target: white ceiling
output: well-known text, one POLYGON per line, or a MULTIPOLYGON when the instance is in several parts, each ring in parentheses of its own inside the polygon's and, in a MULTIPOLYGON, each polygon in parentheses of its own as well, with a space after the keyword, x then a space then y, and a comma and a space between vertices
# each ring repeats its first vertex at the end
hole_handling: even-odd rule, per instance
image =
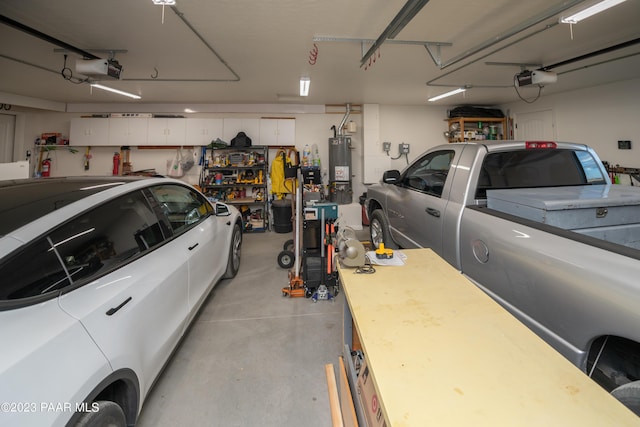
MULTIPOLYGON (((512 82, 521 64, 553 65, 639 38, 640 0, 630 0, 573 26, 573 40, 569 24, 558 24, 559 13, 544 19, 534 19, 571 2, 554 0, 430 0, 393 41, 382 44, 371 65, 359 66, 363 54, 407 2, 403 0, 179 0, 175 7, 163 8, 149 0, 1 0, 0 15, 74 47, 106 58, 112 50, 123 68, 122 80, 102 83, 143 96, 140 102, 94 89, 85 84, 75 84, 63 78, 64 54, 59 46, 0 22, 0 92, 65 103, 243 103, 366 104, 426 105, 426 98, 466 85, 472 87, 465 93, 436 102, 442 105, 468 104, 494 105, 519 99, 512 82), (401 44, 397 41, 441 42, 449 45, 441 46, 438 66, 422 44, 401 44), (297 97, 299 77, 311 77, 310 95, 306 98, 297 97), (497 43, 455 63, 448 63, 492 41, 497 43), (511 30, 539 20, 527 29, 508 38, 511 30), (315 65, 309 58, 317 46, 315 65), (325 37, 340 41, 324 41, 325 37)), ((640 43, 556 68, 558 83, 544 87, 543 94, 556 93, 640 76, 640 43)), ((520 88, 525 99, 535 98, 537 87, 520 88)), ((79 54, 69 51, 67 63, 72 72, 79 54)), ((437 56, 438 48, 432 44, 432 52, 437 56)))

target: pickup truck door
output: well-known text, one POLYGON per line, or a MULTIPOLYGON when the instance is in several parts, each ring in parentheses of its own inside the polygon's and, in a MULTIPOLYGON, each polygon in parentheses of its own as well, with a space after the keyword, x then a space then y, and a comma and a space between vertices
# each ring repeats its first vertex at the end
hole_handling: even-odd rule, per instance
POLYGON ((408 167, 402 175, 399 183, 390 189, 387 200, 387 211, 392 237, 403 247, 425 247, 433 249, 436 253, 440 254, 442 250, 442 237, 443 219, 448 199, 442 197, 449 185, 447 179, 452 162, 455 156, 455 150, 446 149, 427 153, 408 167))

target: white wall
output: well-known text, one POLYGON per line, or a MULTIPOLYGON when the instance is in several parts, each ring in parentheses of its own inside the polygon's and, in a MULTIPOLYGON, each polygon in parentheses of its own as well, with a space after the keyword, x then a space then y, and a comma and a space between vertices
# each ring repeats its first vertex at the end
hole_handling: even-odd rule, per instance
MULTIPOLYGON (((398 157, 398 144, 402 142, 411 144, 410 162, 429 147, 445 142, 442 132, 446 130, 446 109, 439 107, 408 107, 382 106, 380 110, 380 140, 392 142, 391 157, 398 157)), ((338 126, 343 119, 344 113, 332 114, 288 114, 281 117, 296 117, 296 147, 301 153, 305 145, 318 144, 322 169, 326 184, 329 154, 328 139, 333 136, 332 126, 338 126)), ((91 152, 90 169, 85 172, 83 159, 84 147, 69 147, 78 151, 72 154, 67 147, 57 147, 49 154, 52 160, 51 176, 96 175, 111 174, 114 147, 92 147, 91 152)), ((16 150, 21 153, 31 150, 35 154, 36 149, 34 142, 42 132, 57 132, 68 138, 70 131, 70 120, 80 114, 45 112, 25 112, 20 114, 24 123, 22 135, 16 142, 16 150)), ((347 120, 356 123, 357 131, 351 135, 352 141, 353 200, 358 203, 358 197, 367 190, 363 182, 363 159, 365 147, 362 138, 362 115, 358 112, 353 112, 347 120)), ((147 169, 156 169, 158 173, 164 173, 167 160, 175 157, 175 150, 160 149, 156 150, 131 148, 131 160, 134 170, 147 169)), ((242 117, 259 118, 257 114, 215 114, 200 114, 193 117, 242 117)), ((391 167, 401 169, 407 164, 403 156, 401 159, 390 162, 391 167)), ((32 162, 32 170, 35 165, 35 157, 32 162)), ((274 155, 276 150, 271 150, 270 155, 274 155)), ((268 117, 278 117, 276 113, 268 117)), ((386 155, 380 152, 381 157, 386 155)))
MULTIPOLYGON (((407 157, 409 162, 415 160, 421 153, 434 146, 447 143, 443 133, 447 130, 447 107, 433 106, 380 106, 380 134, 381 140, 391 142, 391 148, 390 157, 395 158, 399 156, 398 144, 403 143, 410 144, 410 153, 407 157)), ((407 164, 407 159, 403 156, 396 160, 391 160, 391 168, 402 170, 407 164)))
MULTIPOLYGON (((593 146, 604 160, 627 167, 640 167, 640 78, 627 81, 576 91, 542 97, 533 104, 518 102, 502 106, 503 111, 509 111, 515 118, 518 114, 552 109, 554 115, 558 140, 584 143, 593 146), (617 140, 632 140, 632 150, 617 150, 617 140)), ((392 142, 391 157, 398 157, 398 143, 410 143, 409 161, 416 159, 418 155, 433 146, 446 143, 443 133, 447 128, 445 120, 448 107, 440 106, 401 106, 379 105, 379 140, 392 142)), ((27 150, 34 150, 34 141, 42 132, 61 132, 65 137, 69 135, 70 119, 80 114, 26 112, 15 112, 18 116, 16 134, 16 153, 23 153, 27 150)), ((306 144, 317 144, 321 155, 322 168, 325 173, 328 167, 328 138, 333 136, 332 125, 338 126, 344 114, 307 114, 283 114, 282 117, 296 117, 296 148, 301 152, 306 144)), ((72 154, 63 149, 52 153, 53 164, 52 176, 111 174, 113 148, 94 147, 91 151, 92 155, 90 171, 83 171, 83 147, 78 147, 78 153, 72 154)), ((366 149, 368 155, 375 154, 380 146, 370 147, 362 139, 362 114, 352 114, 349 119, 356 123, 358 131, 352 135, 353 200, 357 203, 359 195, 367 190, 363 182, 363 158, 366 149)), ((164 173, 167 160, 174 156, 174 150, 134 150, 130 153, 134 169, 156 168, 159 173, 164 173)), ((196 115, 199 117, 241 117, 260 118, 260 114, 230 114, 213 113, 196 115)), ((389 161, 390 168, 403 169, 406 165, 405 157, 389 161)), ((21 154, 16 156, 17 161, 24 158, 21 154)), ((268 114, 273 118, 279 114, 268 114)))
POLYGON ((633 168, 640 168, 640 78, 580 90, 542 97, 532 105, 521 102, 503 105, 503 111, 510 110, 512 116, 517 120, 518 114, 552 109, 555 120, 557 140, 587 144, 594 148, 602 159, 610 164, 633 168), (632 140, 632 150, 618 150, 617 140, 632 140))

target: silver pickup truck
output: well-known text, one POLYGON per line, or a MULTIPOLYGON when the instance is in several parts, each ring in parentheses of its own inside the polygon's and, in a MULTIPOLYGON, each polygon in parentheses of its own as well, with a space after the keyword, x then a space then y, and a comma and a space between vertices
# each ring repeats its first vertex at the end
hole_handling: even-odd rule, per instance
POLYGON ((640 188, 612 185, 606 171, 596 153, 585 145, 555 142, 484 141, 476 143, 456 143, 433 147, 400 172, 395 170, 385 172, 381 183, 368 187, 365 205, 370 224, 371 241, 376 247, 382 242, 388 247, 430 247, 567 358, 640 416, 640 188))

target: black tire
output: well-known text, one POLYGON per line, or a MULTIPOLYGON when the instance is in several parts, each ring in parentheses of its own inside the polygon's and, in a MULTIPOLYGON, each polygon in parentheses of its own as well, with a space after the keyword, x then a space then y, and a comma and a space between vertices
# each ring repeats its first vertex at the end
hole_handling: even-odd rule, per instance
POLYGON ((369 228, 371 243, 376 248, 378 248, 380 243, 382 242, 386 248, 393 249, 397 249, 398 247, 391 237, 389 229, 388 221, 384 213, 381 209, 377 209, 372 212, 369 228))
POLYGON ((234 225, 231 240, 229 255, 228 259, 227 266, 223 279, 230 279, 236 276, 240 266, 241 258, 242 235, 242 231, 240 225, 236 223, 234 225))
POLYGON ((623 385, 618 387, 611 392, 611 394, 633 412, 640 417, 640 381, 635 381, 623 385))
POLYGON ((293 252, 285 250, 285 251, 280 252, 278 256, 278 265, 282 268, 289 268, 293 267, 295 260, 295 255, 293 252))
POLYGON ((127 425, 126 418, 123 410, 117 403, 110 401, 98 401, 89 406, 89 411, 83 414, 75 425, 75 427, 126 427, 127 425), (95 406, 98 410, 93 410, 95 406))
POLYGON ((294 247, 294 240, 292 239, 290 239, 286 241, 283 246, 283 250, 288 251, 293 251, 294 247))

